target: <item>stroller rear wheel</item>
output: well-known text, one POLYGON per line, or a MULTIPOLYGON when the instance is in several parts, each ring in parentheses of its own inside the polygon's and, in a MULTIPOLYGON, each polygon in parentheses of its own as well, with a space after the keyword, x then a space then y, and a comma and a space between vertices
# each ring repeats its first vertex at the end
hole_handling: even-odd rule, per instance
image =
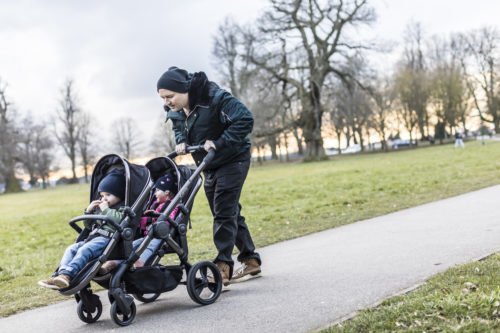
POLYGON ((129 315, 126 315, 121 312, 118 306, 116 301, 113 301, 111 306, 110 313, 112 320, 117 324, 121 326, 127 326, 131 324, 135 317, 136 313, 136 308, 135 303, 131 302, 131 311, 129 315))
POLYGON ((206 305, 214 303, 220 295, 222 288, 222 278, 219 270, 214 263, 207 261, 196 263, 196 264, 190 268, 187 278, 187 287, 188 293, 192 300, 201 305, 206 305))
POLYGON ((162 294, 158 293, 145 294, 141 293, 135 293, 137 294, 133 294, 134 298, 144 303, 149 303, 154 301, 162 294))
POLYGON ((84 322, 89 323, 93 323, 97 321, 100 317, 102 313, 102 304, 100 300, 97 300, 96 304, 95 305, 94 311, 89 310, 88 308, 89 307, 84 304, 82 300, 79 300, 77 307, 77 313, 80 319, 84 322))

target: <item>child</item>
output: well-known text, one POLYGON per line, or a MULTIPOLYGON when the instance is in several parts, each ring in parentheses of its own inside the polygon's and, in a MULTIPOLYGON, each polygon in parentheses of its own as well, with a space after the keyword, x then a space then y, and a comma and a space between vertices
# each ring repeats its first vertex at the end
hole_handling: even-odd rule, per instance
MULTIPOLYGON (((56 290, 68 287, 72 278, 92 259, 101 255, 108 243, 115 229, 104 221, 98 220, 90 234, 86 240, 73 244, 67 248, 62 258, 57 271, 52 277, 47 280, 42 280, 38 282, 39 286, 56 290)), ((118 209, 122 200, 125 195, 125 178, 122 171, 114 169, 103 178, 98 187, 98 191, 101 198, 91 202, 85 211, 85 214, 93 214, 95 209, 98 214, 107 216, 113 219, 116 223, 120 223, 124 216, 122 208, 118 209)), ((90 220, 84 221, 85 228, 90 229, 92 224, 90 220)))
MULTIPOLYGON (((170 172, 158 179, 153 187, 156 189, 155 194, 156 199, 144 213, 139 226, 144 236, 148 234, 148 227, 157 220, 159 216, 167 207, 177 192, 177 184, 175 176, 170 172)), ((161 239, 153 238, 138 260, 134 263, 134 267, 142 267, 149 258, 157 249, 161 243, 161 239)), ((116 267, 121 261, 117 260, 113 260, 105 263, 99 270, 99 275, 105 275, 116 267)), ((133 247, 135 251, 145 238, 141 238, 134 241, 133 247)), ((178 207, 175 208, 168 217, 175 219, 178 211, 178 207)))

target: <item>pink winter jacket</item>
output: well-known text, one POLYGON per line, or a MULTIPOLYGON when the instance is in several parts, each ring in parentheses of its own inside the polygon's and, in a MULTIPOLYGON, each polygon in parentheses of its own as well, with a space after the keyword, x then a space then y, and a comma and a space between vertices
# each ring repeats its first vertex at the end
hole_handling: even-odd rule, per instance
MULTIPOLYGON (((139 226, 143 232, 144 236, 147 235, 148 232, 147 228, 150 224, 155 222, 158 218, 150 217, 142 217, 139 226)), ((151 205, 149 209, 154 209, 156 212, 161 213, 166 207, 170 202, 170 201, 165 202, 163 203, 159 203, 156 199, 151 205)), ((170 218, 175 219, 177 215, 178 211, 178 207, 176 206, 169 216, 170 218)))

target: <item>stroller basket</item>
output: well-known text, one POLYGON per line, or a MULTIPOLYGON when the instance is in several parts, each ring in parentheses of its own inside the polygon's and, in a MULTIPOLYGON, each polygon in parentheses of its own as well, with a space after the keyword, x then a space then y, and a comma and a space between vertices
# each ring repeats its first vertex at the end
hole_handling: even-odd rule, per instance
POLYGON ((163 293, 175 289, 181 280, 183 273, 182 267, 176 266, 168 266, 156 265, 154 266, 149 266, 139 267, 132 271, 128 271, 124 274, 125 288, 128 293, 163 293))

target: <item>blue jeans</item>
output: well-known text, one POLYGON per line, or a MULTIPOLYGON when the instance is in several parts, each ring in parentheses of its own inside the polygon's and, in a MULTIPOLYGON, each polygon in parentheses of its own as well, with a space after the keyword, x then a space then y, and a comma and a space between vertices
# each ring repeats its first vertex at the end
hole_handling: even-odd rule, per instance
MULTIPOLYGON (((144 263, 149 259, 158 248, 161 242, 161 239, 155 238, 154 237, 140 256, 139 259, 144 263)), ((133 248, 135 252, 141 243, 143 242, 144 238, 136 239, 133 243, 133 248)), ((119 264, 125 261, 123 260, 115 260, 115 262, 119 264)))
MULTIPOLYGON (((161 242, 161 239, 155 238, 153 238, 144 251, 140 256, 140 260, 144 262, 145 263, 158 248, 161 242)), ((135 251, 143 241, 145 239, 143 238, 139 238, 141 239, 138 239, 133 242, 133 247, 135 251)))
POLYGON ((59 274, 65 274, 71 278, 75 277, 80 270, 91 260, 102 254, 110 239, 105 237, 100 237, 93 238, 93 239, 87 242, 82 241, 82 242, 75 243, 67 247, 59 265, 59 274))

